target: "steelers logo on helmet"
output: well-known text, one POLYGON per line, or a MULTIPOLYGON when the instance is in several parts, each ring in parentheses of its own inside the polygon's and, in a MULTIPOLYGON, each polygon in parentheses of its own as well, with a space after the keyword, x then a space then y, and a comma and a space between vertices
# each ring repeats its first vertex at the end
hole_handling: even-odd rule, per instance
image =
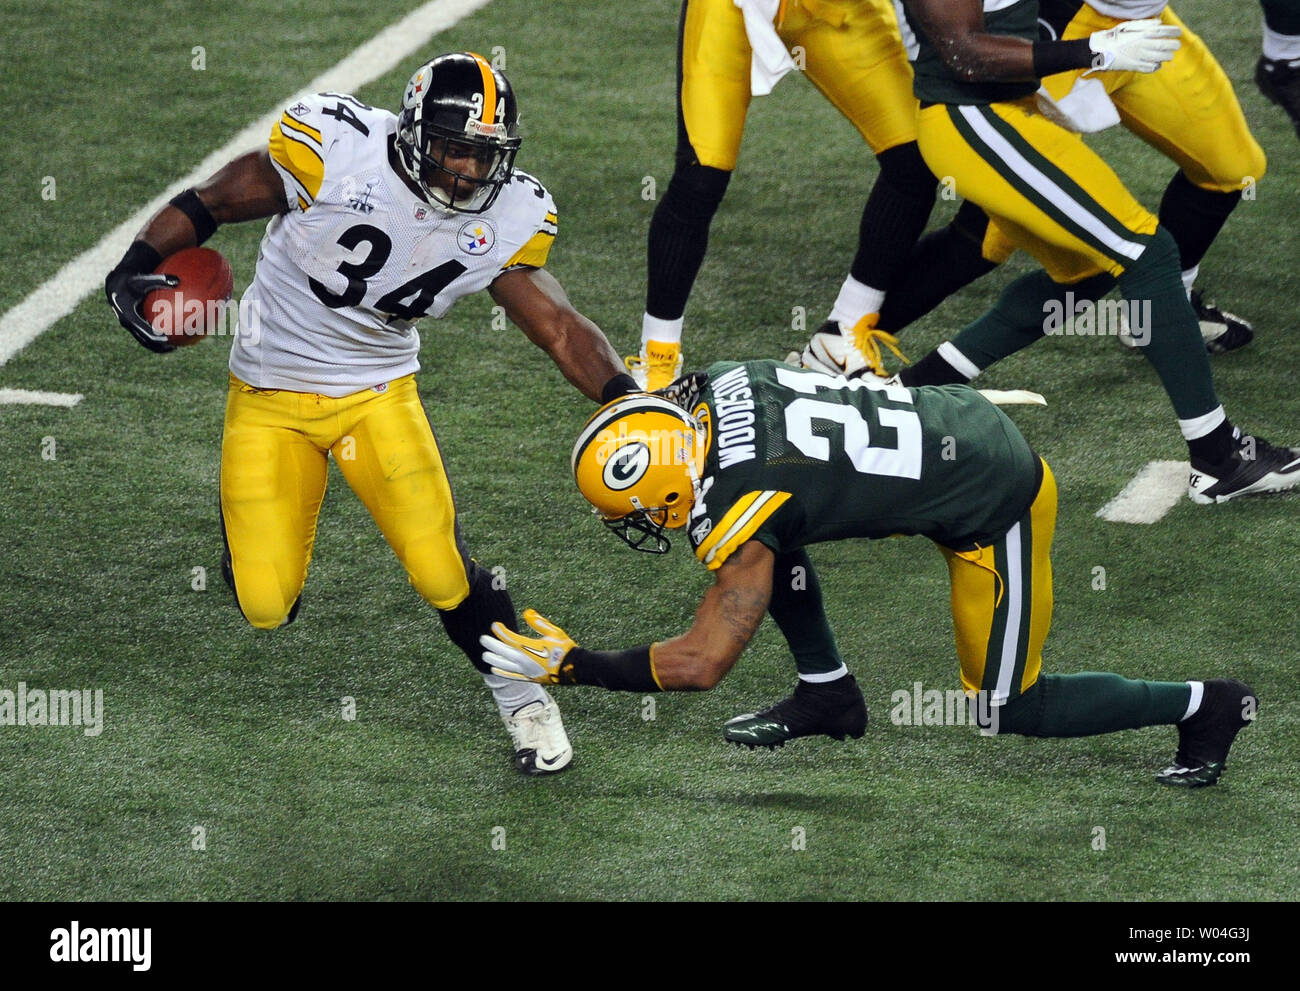
POLYGON ((483 57, 469 51, 438 56, 417 69, 406 85, 395 139, 400 167, 431 204, 453 212, 479 214, 489 209, 513 174, 514 159, 519 147, 518 111, 513 91, 504 74, 492 67, 483 57))
POLYGON ((670 548, 664 531, 686 526, 704 461, 706 435, 698 421, 673 403, 661 397, 647 394, 625 395, 602 407, 586 424, 573 448, 572 465, 577 485, 604 523, 629 545, 639 550, 661 553, 670 548))

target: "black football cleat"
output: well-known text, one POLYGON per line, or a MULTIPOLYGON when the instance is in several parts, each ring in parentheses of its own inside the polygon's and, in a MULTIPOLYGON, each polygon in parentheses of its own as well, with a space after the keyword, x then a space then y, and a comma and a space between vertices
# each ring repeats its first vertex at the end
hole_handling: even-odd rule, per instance
POLYGON ((1193 290, 1189 299, 1197 316, 1207 351, 1212 354, 1220 354, 1237 350, 1252 342, 1254 335, 1253 326, 1246 320, 1236 315, 1222 310, 1215 304, 1205 302, 1201 290, 1193 290))
POLYGON ((1261 56, 1257 63, 1255 75, 1255 81, 1262 94, 1271 102, 1282 107, 1296 128, 1297 136, 1300 136, 1300 65, 1283 60, 1274 60, 1261 56))
POLYGON ((1277 493, 1300 485, 1300 449, 1275 446, 1258 437, 1242 436, 1232 456, 1225 462, 1215 465, 1192 460, 1188 486, 1189 497, 1197 504, 1222 503, 1243 495, 1277 493))
POLYGON ((723 734, 726 740, 752 749, 761 746, 771 749, 782 746, 789 740, 805 736, 824 735, 841 741, 848 737, 856 739, 863 737, 868 720, 866 704, 853 676, 848 675, 832 682, 824 683, 798 682, 794 694, 759 712, 737 716, 724 723, 723 734))
POLYGON ((1194 715, 1178 724, 1179 742, 1174 764, 1155 775, 1159 783, 1179 787, 1202 787, 1215 784, 1223 772, 1229 750, 1237 733, 1252 722, 1258 709, 1258 700, 1253 690, 1243 682, 1226 679, 1204 681, 1204 694, 1200 707, 1194 715))

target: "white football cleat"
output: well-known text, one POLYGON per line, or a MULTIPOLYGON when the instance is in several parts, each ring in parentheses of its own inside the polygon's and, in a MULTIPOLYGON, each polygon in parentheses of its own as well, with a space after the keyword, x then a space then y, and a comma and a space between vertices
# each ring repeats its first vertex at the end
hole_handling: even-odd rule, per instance
POLYGON ((837 321, 827 320, 812 337, 800 356, 803 367, 849 378, 870 374, 883 379, 891 377, 883 362, 880 347, 882 343, 906 363, 895 337, 876 328, 878 314, 872 313, 861 318, 851 330, 845 330, 837 321))
POLYGON ((528 703, 503 719, 511 735, 515 748, 515 761, 517 769, 523 773, 534 776, 558 773, 570 765, 573 757, 573 750, 564 728, 557 703, 547 693, 544 699, 528 703))
POLYGON ((866 357, 838 329, 820 330, 814 334, 797 360, 806 369, 820 371, 833 375, 846 377, 870 371, 866 357))

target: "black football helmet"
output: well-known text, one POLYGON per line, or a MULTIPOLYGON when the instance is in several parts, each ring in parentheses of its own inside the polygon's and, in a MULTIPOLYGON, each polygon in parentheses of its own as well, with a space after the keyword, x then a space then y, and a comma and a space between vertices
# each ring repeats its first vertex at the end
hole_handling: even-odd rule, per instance
POLYGON ((520 144, 517 103, 507 78, 480 55, 468 52, 440 55, 418 68, 406 85, 398 120, 396 143, 399 160, 407 175, 420 187, 430 201, 461 213, 477 214, 487 211, 513 174, 514 159, 520 144), (474 155, 484 167, 481 177, 447 167, 444 163, 448 148, 454 148, 464 156, 474 155), (450 177, 450 191, 436 181, 439 176, 450 177))

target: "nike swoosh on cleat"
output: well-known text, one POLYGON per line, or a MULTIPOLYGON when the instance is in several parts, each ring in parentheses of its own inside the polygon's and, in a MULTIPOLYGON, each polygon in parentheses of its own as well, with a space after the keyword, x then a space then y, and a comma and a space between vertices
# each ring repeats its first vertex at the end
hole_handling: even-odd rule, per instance
POLYGON ((732 738, 743 737, 757 738, 762 733, 773 730, 778 730, 788 733, 789 731, 786 725, 770 721, 761 723, 756 723, 744 728, 738 728, 734 727, 729 729, 729 734, 732 738))

